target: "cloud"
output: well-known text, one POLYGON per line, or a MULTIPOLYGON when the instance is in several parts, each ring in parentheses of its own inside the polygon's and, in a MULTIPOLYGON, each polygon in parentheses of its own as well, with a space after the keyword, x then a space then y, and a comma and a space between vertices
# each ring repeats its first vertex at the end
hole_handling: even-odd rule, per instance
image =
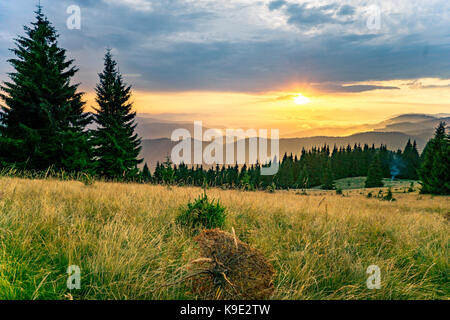
POLYGON ((132 9, 134 10, 141 11, 152 11, 152 5, 151 1, 145 0, 103 0, 104 2, 108 4, 121 5, 127 6, 132 9))
POLYGON ((308 26, 314 26, 316 27, 325 24, 335 24, 348 23, 334 17, 333 9, 337 8, 333 4, 331 5, 316 7, 311 7, 306 3, 301 4, 292 4, 287 7, 286 12, 289 17, 287 22, 300 27, 305 25, 308 26))
MULTIPOLYGON (((382 11, 382 30, 367 30, 364 12, 368 9, 366 1, 327 1, 302 3, 281 0, 260 2, 245 0, 188 1, 184 0, 106 0, 102 1, 76 0, 82 10, 81 30, 67 30, 66 25, 66 8, 75 1, 66 0, 58 1, 42 0, 44 10, 61 35, 59 41, 80 69, 76 79, 82 83, 83 90, 90 90, 97 80, 97 73, 101 71, 105 47, 112 47, 123 74, 142 76, 126 78, 136 89, 162 91, 195 90, 234 91, 272 91, 285 88, 294 83, 319 83, 324 90, 335 90, 341 92, 358 92, 381 89, 390 90, 395 88, 371 86, 344 86, 340 84, 399 79, 437 78, 450 79, 450 38, 448 33, 450 22, 446 17, 450 5, 444 0, 421 4, 421 12, 414 11, 409 1, 399 0, 393 5, 390 1, 379 0, 382 11)), ((15 46, 8 35, 23 35, 22 25, 28 25, 33 19, 34 3, 26 0, 0 3, 0 20, 3 26, 0 38, 0 80, 4 80, 10 67, 6 60, 12 57, 7 49, 15 46)))
POLYGON ((271 101, 283 101, 290 100, 294 99, 297 95, 291 94, 287 95, 283 95, 276 97, 275 98, 270 100, 271 101))
MULTIPOLYGON (((445 83, 445 81, 437 81, 440 83, 424 84, 422 81, 418 80, 412 80, 414 81, 407 82, 402 85, 404 85, 411 89, 431 89, 448 88, 450 87, 450 83, 445 83)), ((436 81, 436 79, 433 80, 436 81)))
POLYGON ((320 6, 315 6, 307 3, 297 4, 296 3, 287 5, 285 12, 288 17, 288 23, 301 27, 307 26, 308 27, 313 27, 317 28, 325 24, 330 25, 336 24, 341 25, 346 25, 354 22, 351 18, 355 12, 354 6, 346 5, 341 6, 337 3, 331 3, 320 6))
POLYGON ((275 10, 279 9, 287 3, 286 1, 282 0, 278 0, 270 2, 268 6, 269 10, 275 10))
POLYGON ((397 90, 401 89, 399 87, 391 86, 368 85, 342 85, 330 84, 328 85, 324 85, 320 86, 320 89, 324 91, 335 92, 339 92, 356 93, 377 90, 397 90))
MULTIPOLYGON (((345 93, 357 93, 376 90, 398 90, 401 88, 394 86, 367 85, 343 85, 335 83, 325 83, 321 84, 307 84, 312 88, 320 90, 322 92, 345 93)), ((278 96, 270 101, 282 101, 291 100, 298 96, 298 94, 287 94, 278 96)))
POLYGON ((342 16, 350 16, 354 14, 355 12, 355 8, 349 5, 343 5, 339 10, 337 13, 337 15, 342 16))
POLYGON ((427 85, 421 86, 421 88, 428 89, 443 88, 450 88, 450 84, 445 84, 447 85, 427 85))

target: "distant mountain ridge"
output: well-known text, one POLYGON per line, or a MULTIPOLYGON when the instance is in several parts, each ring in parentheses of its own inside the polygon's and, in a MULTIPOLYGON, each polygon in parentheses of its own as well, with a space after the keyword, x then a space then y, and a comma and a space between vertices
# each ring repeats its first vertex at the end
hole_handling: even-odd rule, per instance
POLYGON ((384 125, 384 128, 375 129, 375 131, 382 132, 401 132, 415 137, 419 140, 420 139, 427 141, 434 133, 435 129, 439 124, 442 120, 450 125, 450 115, 445 115, 437 116, 422 114, 406 114, 393 118, 381 123, 384 125))
MULTIPOLYGON (((285 153, 297 155, 301 153, 302 148, 308 150, 315 146, 329 145, 331 148, 335 145, 339 147, 344 147, 348 145, 365 144, 379 146, 384 143, 391 150, 403 149, 409 139, 417 141, 419 151, 422 151, 429 139, 433 136, 435 127, 442 121, 450 124, 450 117, 446 114, 440 116, 424 114, 404 114, 389 119, 373 126, 373 131, 363 132, 354 134, 347 136, 319 136, 300 138, 281 138, 279 142, 280 146, 280 157, 285 153)), ((170 136, 173 130, 180 128, 184 128, 191 132, 193 131, 193 124, 182 122, 162 122, 156 119, 138 117, 138 127, 137 131, 143 138, 141 155, 152 169, 155 166, 157 161, 162 162, 168 156, 170 156, 172 149, 179 142, 174 142, 170 140, 170 136), (148 139, 151 133, 155 133, 156 139, 148 139), (146 126, 155 126, 155 128, 149 128, 146 126)), ((248 149, 248 139, 246 139, 246 152, 248 149)), ((203 142, 204 147, 210 143, 203 142)), ((270 148, 270 141, 268 145, 270 148)))
MULTIPOLYGON (((164 120, 160 120, 152 118, 144 117, 140 117, 139 114, 136 118, 137 125, 136 132, 142 139, 153 139, 170 138, 174 130, 181 128, 186 129, 190 132, 193 132, 193 122, 177 122, 164 120)), ((208 130, 209 128, 203 126, 203 130, 208 130)))

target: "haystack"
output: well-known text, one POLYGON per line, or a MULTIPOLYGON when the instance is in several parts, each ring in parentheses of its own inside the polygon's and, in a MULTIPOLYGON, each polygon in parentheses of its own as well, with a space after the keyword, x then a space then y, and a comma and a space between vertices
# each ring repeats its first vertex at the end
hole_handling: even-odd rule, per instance
POLYGON ((194 240, 198 243, 201 254, 201 258, 191 262, 191 266, 195 266, 196 272, 196 276, 191 279, 194 293, 201 299, 219 299, 228 300, 242 299, 257 300, 268 299, 272 294, 274 290, 273 282, 274 274, 274 269, 268 260, 257 250, 244 243, 236 238, 235 234, 231 234, 218 229, 204 230, 194 240))

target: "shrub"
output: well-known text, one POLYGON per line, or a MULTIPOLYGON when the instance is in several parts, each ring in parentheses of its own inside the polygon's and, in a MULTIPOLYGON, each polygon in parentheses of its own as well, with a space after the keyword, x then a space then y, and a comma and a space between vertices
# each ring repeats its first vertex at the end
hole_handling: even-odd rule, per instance
POLYGON ((393 196, 393 194, 391 188, 389 188, 386 195, 382 198, 382 200, 387 201, 396 201, 396 200, 393 196))
POLYGON ((225 208, 220 205, 219 201, 215 202, 209 200, 205 192, 203 196, 201 196, 193 202, 187 204, 188 207, 182 208, 180 213, 176 219, 176 223, 183 226, 188 227, 195 229, 200 228, 212 229, 217 228, 221 228, 224 226, 226 217, 225 208))
POLYGON ((86 173, 81 173, 79 177, 79 180, 86 186, 90 186, 94 184, 95 180, 90 174, 86 173))
POLYGON ((336 190, 336 194, 338 195, 342 195, 343 193, 342 187, 341 189, 339 186, 336 190))
POLYGON ((276 187, 274 183, 272 183, 272 185, 266 187, 266 192, 270 193, 274 193, 276 189, 276 187))

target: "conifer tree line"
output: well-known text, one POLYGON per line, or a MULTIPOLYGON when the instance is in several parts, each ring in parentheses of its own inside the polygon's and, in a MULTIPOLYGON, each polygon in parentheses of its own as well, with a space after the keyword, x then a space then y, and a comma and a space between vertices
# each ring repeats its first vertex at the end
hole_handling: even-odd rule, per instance
POLYGON ((421 193, 429 194, 450 195, 450 136, 447 132, 446 124, 442 121, 436 130, 435 136, 429 141, 421 156, 419 154, 416 141, 409 140, 403 150, 392 151, 388 150, 386 145, 382 145, 378 148, 366 144, 362 147, 358 144, 351 146, 330 149, 328 145, 320 147, 315 147, 308 151, 303 148, 299 157, 292 155, 285 154, 279 164, 279 172, 273 176, 261 176, 261 164, 252 165, 234 166, 227 165, 205 168, 201 165, 189 166, 185 164, 175 165, 168 158, 162 163, 158 162, 152 176, 146 162, 143 171, 144 181, 160 184, 169 184, 231 188, 238 188, 246 190, 254 190, 271 188, 276 189, 304 189, 319 186, 323 189, 335 189, 334 181, 338 179, 363 176, 367 176, 365 188, 383 187, 383 178, 389 178, 419 180, 422 186, 421 193))
POLYGON ((450 141, 445 122, 440 125, 420 156, 415 142, 409 141, 403 150, 391 151, 384 144, 377 148, 373 145, 357 145, 330 149, 328 145, 301 151, 299 156, 285 154, 279 162, 279 172, 273 176, 261 176, 261 164, 246 166, 218 166, 206 169, 202 166, 174 165, 168 160, 157 165, 152 175, 146 162, 142 171, 137 167, 143 160, 138 158, 141 148, 141 141, 135 132, 135 121, 136 113, 132 111, 131 87, 125 84, 110 51, 105 54, 103 72, 99 74, 99 81, 95 89, 97 106, 94 113, 85 112, 85 104, 82 99, 83 93, 78 90, 79 84, 73 83, 73 78, 78 71, 73 60, 67 59, 65 50, 58 46, 58 33, 39 8, 36 12, 36 19, 29 27, 25 26, 25 35, 15 39, 16 48, 11 50, 14 55, 9 61, 14 71, 9 74, 9 80, 0 85, 0 99, 3 103, 0 110, 0 168, 14 168, 33 171, 55 170, 77 173, 114 180, 130 180, 157 183, 202 186, 217 186, 250 190, 272 188, 279 189, 321 187, 325 189, 334 189, 334 181, 342 178, 367 176, 366 187, 382 187, 382 178, 421 179, 423 193, 450 194, 450 141), (88 124, 95 124, 95 129, 88 129, 88 124))
POLYGON ((66 51, 58 46, 58 34, 39 6, 36 12, 36 21, 29 27, 24 27, 26 36, 20 36, 15 40, 16 48, 11 50, 16 57, 9 60, 14 69, 9 75, 10 81, 5 82, 0 88, 2 92, 0 98, 5 102, 1 109, 0 120, 0 167, 11 167, 24 170, 42 171, 51 168, 56 171, 81 172, 110 179, 132 179, 141 175, 137 165, 142 161, 137 158, 140 151, 140 140, 134 132, 135 126, 135 115, 130 102, 131 88, 125 84, 110 51, 106 52, 103 71, 99 76, 100 80, 95 89, 97 106, 95 115, 85 112, 85 104, 82 100, 83 93, 78 91, 78 84, 73 84, 73 78, 78 70, 73 64, 75 61, 66 59, 66 51), (88 131, 87 126, 93 122, 98 129, 88 131))
POLYGON ((201 186, 218 186, 230 188, 240 188, 251 190, 272 187, 279 189, 302 188, 308 188, 320 186, 324 189, 335 189, 334 181, 342 178, 368 176, 368 187, 382 187, 382 178, 390 178, 413 179, 417 179, 421 161, 416 142, 407 141, 406 149, 395 152, 387 150, 386 144, 378 147, 366 145, 362 147, 358 145, 337 148, 336 146, 331 150, 329 146, 315 147, 308 151, 303 149, 300 156, 285 154, 279 163, 279 172, 273 176, 260 176, 261 164, 248 166, 228 165, 205 168, 201 165, 189 166, 185 164, 173 165, 169 159, 162 163, 158 162, 152 176, 145 163, 144 172, 147 180, 156 183, 175 184, 201 186), (397 172, 392 172, 395 166, 397 172))

